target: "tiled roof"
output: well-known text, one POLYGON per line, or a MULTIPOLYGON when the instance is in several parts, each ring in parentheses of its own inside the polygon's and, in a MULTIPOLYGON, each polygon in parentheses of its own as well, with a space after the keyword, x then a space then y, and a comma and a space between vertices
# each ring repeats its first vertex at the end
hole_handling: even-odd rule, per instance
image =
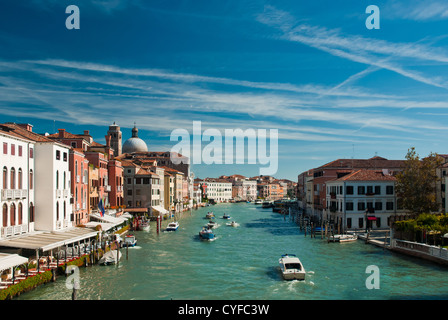
POLYGON ((396 181, 395 177, 382 171, 361 169, 362 170, 357 170, 353 172, 338 179, 332 180, 333 181, 396 181))
POLYGON ((323 165, 314 170, 320 169, 341 168, 368 169, 372 169, 395 168, 402 168, 405 166, 406 160, 390 160, 380 157, 374 157, 369 159, 338 159, 323 165))
POLYGON ((2 126, 10 129, 9 133, 12 133, 11 132, 17 136, 17 137, 21 137, 27 139, 37 142, 54 142, 53 140, 48 138, 45 136, 35 133, 24 128, 17 124, 13 123, 5 123, 0 125, 2 126))

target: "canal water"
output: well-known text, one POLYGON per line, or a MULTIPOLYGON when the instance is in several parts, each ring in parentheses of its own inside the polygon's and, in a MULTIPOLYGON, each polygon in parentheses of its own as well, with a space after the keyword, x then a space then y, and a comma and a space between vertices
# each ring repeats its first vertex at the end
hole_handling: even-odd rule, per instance
MULTIPOLYGON (((77 299, 104 300, 178 300, 248 300, 331 299, 448 299, 448 268, 436 264, 397 254, 360 241, 349 243, 328 243, 320 238, 305 237, 296 224, 279 214, 255 204, 238 203, 234 204, 220 204, 183 213, 178 231, 156 233, 156 225, 151 225, 151 231, 135 232, 138 242, 136 247, 130 248, 126 260, 126 249, 122 249, 122 258, 119 264, 114 266, 96 266, 80 269, 80 287, 77 299), (305 281, 283 281, 278 265, 278 259, 285 253, 296 254, 302 262, 307 272, 305 281), (214 242, 200 241, 198 234, 202 226, 207 223, 205 216, 208 211, 213 211, 220 226, 215 230, 217 237, 214 242), (365 282, 372 283, 366 268, 372 265, 377 266, 379 271, 379 289, 368 289, 365 282), (227 226, 228 220, 220 219, 225 212, 241 225, 237 227, 227 226)), ((19 300, 70 300, 72 291, 66 288, 66 279, 62 275, 56 282, 47 284, 20 296, 19 300)))

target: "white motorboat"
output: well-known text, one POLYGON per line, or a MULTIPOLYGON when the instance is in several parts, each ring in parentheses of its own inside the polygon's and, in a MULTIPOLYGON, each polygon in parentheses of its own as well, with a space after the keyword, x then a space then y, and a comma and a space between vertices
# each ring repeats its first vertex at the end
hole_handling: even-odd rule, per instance
POLYGON ((293 254, 285 254, 279 259, 279 263, 282 274, 284 279, 287 280, 305 280, 305 277, 306 273, 304 268, 301 262, 297 256, 293 254))
POLYGON ((214 218, 215 217, 213 212, 209 212, 207 213, 205 218, 208 219, 214 218))
POLYGON ((125 239, 122 245, 124 246, 122 247, 133 247, 137 244, 137 240, 134 235, 130 234, 125 236, 125 239))
POLYGON ((176 231, 178 228, 179 227, 179 223, 176 221, 172 222, 170 222, 167 227, 166 230, 169 231, 176 231))
POLYGON ((357 235, 351 234, 337 234, 329 237, 329 242, 338 242, 342 243, 347 242, 353 242, 357 240, 357 235))
POLYGON ((255 205, 258 205, 263 203, 263 200, 259 199, 256 199, 254 202, 255 205))
POLYGON ((115 264, 120 260, 121 256, 121 252, 116 250, 113 250, 106 252, 98 262, 101 265, 110 265, 115 264))
POLYGON ((224 214, 222 218, 223 219, 231 219, 231 218, 228 214, 224 214))

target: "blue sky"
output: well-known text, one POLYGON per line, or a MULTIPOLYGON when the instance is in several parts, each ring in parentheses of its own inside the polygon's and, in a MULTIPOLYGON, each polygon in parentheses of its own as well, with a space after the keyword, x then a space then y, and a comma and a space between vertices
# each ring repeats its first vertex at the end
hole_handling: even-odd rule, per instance
MULTIPOLYGON (((362 1, 265 1, 249 0, 227 1, 138 1, 124 0, 68 1, 54 0, 2 1, 0 5, 0 121, 30 122, 37 132, 54 132, 60 127, 77 134, 89 129, 96 141, 102 143, 109 125, 115 121, 121 126, 125 140, 129 137, 135 121, 150 150, 168 150, 176 143, 169 140, 173 129, 183 128, 191 131, 193 121, 201 121, 203 129, 279 129, 279 168, 276 177, 296 180, 298 173, 339 158, 369 158, 377 155, 391 159, 403 159, 408 149, 413 146, 422 157, 432 152, 448 153, 447 135, 448 105, 448 2, 415 0, 362 1), (366 7, 372 4, 379 6, 381 23, 379 31, 365 28, 366 7), (80 8, 80 30, 67 30, 65 8, 72 3, 80 8)), ((260 165, 195 165, 193 170, 199 178, 237 173, 250 176, 258 175, 260 165)))

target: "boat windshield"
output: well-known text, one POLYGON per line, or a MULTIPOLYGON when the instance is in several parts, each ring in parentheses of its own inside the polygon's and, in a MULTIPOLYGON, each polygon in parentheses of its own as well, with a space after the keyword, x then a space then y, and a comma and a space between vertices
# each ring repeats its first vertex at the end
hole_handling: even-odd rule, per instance
POLYGON ((285 266, 286 269, 296 269, 301 270, 301 264, 299 263, 286 263, 285 266))

